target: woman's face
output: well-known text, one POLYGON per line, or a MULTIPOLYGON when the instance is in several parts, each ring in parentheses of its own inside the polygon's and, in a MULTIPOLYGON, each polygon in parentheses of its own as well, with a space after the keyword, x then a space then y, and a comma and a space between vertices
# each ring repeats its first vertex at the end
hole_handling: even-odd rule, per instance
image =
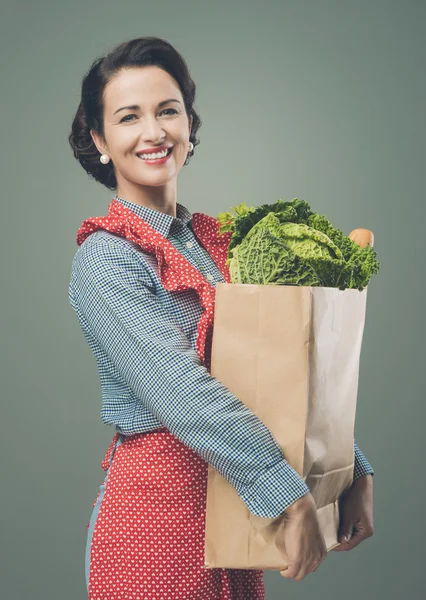
POLYGON ((178 84, 168 73, 158 66, 148 66, 123 69, 109 81, 104 91, 104 141, 91 129, 92 137, 99 151, 108 154, 114 166, 117 183, 117 190, 126 190, 135 186, 161 186, 176 178, 187 157, 192 118, 188 119, 183 100, 178 84), (148 164, 137 154, 155 146, 173 146, 172 153, 164 164, 148 164))

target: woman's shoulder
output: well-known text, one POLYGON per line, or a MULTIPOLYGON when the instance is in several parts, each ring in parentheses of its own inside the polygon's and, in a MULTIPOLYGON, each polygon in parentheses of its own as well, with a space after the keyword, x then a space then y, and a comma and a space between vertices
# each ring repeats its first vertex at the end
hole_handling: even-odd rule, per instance
POLYGON ((96 247, 100 249, 107 247, 112 247, 118 249, 120 248, 124 250, 134 246, 134 244, 128 239, 106 230, 102 229, 98 229, 86 237, 82 244, 78 247, 77 252, 81 250, 85 250, 96 247))
POLYGON ((106 230, 100 229, 88 235, 85 239, 78 247, 74 255, 72 263, 72 273, 77 271, 84 272, 86 275, 103 273, 108 265, 115 265, 120 267, 124 267, 145 271, 149 271, 156 267, 156 258, 150 254, 144 251, 135 243, 128 239, 106 230))
POLYGON ((100 229, 87 236, 80 246, 77 249, 75 255, 96 255, 104 253, 111 254, 109 253, 133 254, 137 257, 141 253, 146 254, 150 254, 146 252, 143 252, 139 245, 128 239, 117 234, 101 229, 100 229))

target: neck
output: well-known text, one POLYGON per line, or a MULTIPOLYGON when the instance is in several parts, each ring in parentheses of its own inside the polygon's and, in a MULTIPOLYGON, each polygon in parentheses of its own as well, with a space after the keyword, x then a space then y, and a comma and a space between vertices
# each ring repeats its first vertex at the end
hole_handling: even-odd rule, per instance
POLYGON ((123 199, 172 216, 176 218, 176 186, 170 187, 173 181, 167 183, 167 185, 161 186, 149 186, 133 185, 126 181, 127 185, 118 185, 116 195, 123 199))

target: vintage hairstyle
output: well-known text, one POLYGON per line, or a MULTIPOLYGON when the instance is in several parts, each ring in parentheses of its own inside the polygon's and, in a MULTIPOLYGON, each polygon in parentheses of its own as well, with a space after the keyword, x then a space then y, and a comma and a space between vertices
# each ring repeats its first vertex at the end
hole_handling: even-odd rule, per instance
MULTIPOLYGON (((176 49, 166 40, 151 36, 138 38, 119 44, 109 54, 94 61, 82 81, 81 100, 72 124, 72 129, 68 139, 75 157, 90 176, 113 191, 117 188, 117 183, 112 162, 105 164, 100 162, 100 154, 95 145, 90 134, 90 129, 94 130, 104 138, 103 107, 103 92, 110 79, 122 69, 127 68, 151 65, 155 65, 167 71, 176 81, 180 88, 184 102, 187 115, 193 117, 190 136, 190 140, 196 147, 200 142, 195 136, 202 122, 193 107, 195 99, 196 86, 190 75, 186 62, 176 49)), ((188 153, 184 166, 188 164, 194 150, 188 153)))

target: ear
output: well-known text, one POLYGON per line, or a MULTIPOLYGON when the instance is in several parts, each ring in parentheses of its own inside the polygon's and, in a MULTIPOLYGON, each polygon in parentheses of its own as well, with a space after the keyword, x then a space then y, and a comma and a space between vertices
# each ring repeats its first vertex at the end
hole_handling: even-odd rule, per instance
POLYGON ((90 132, 91 137, 97 148, 101 155, 102 154, 107 153, 107 148, 105 143, 102 139, 101 137, 95 130, 91 129, 90 132))
POLYGON ((190 115, 189 118, 189 133, 191 133, 192 124, 193 120, 193 115, 190 115))

